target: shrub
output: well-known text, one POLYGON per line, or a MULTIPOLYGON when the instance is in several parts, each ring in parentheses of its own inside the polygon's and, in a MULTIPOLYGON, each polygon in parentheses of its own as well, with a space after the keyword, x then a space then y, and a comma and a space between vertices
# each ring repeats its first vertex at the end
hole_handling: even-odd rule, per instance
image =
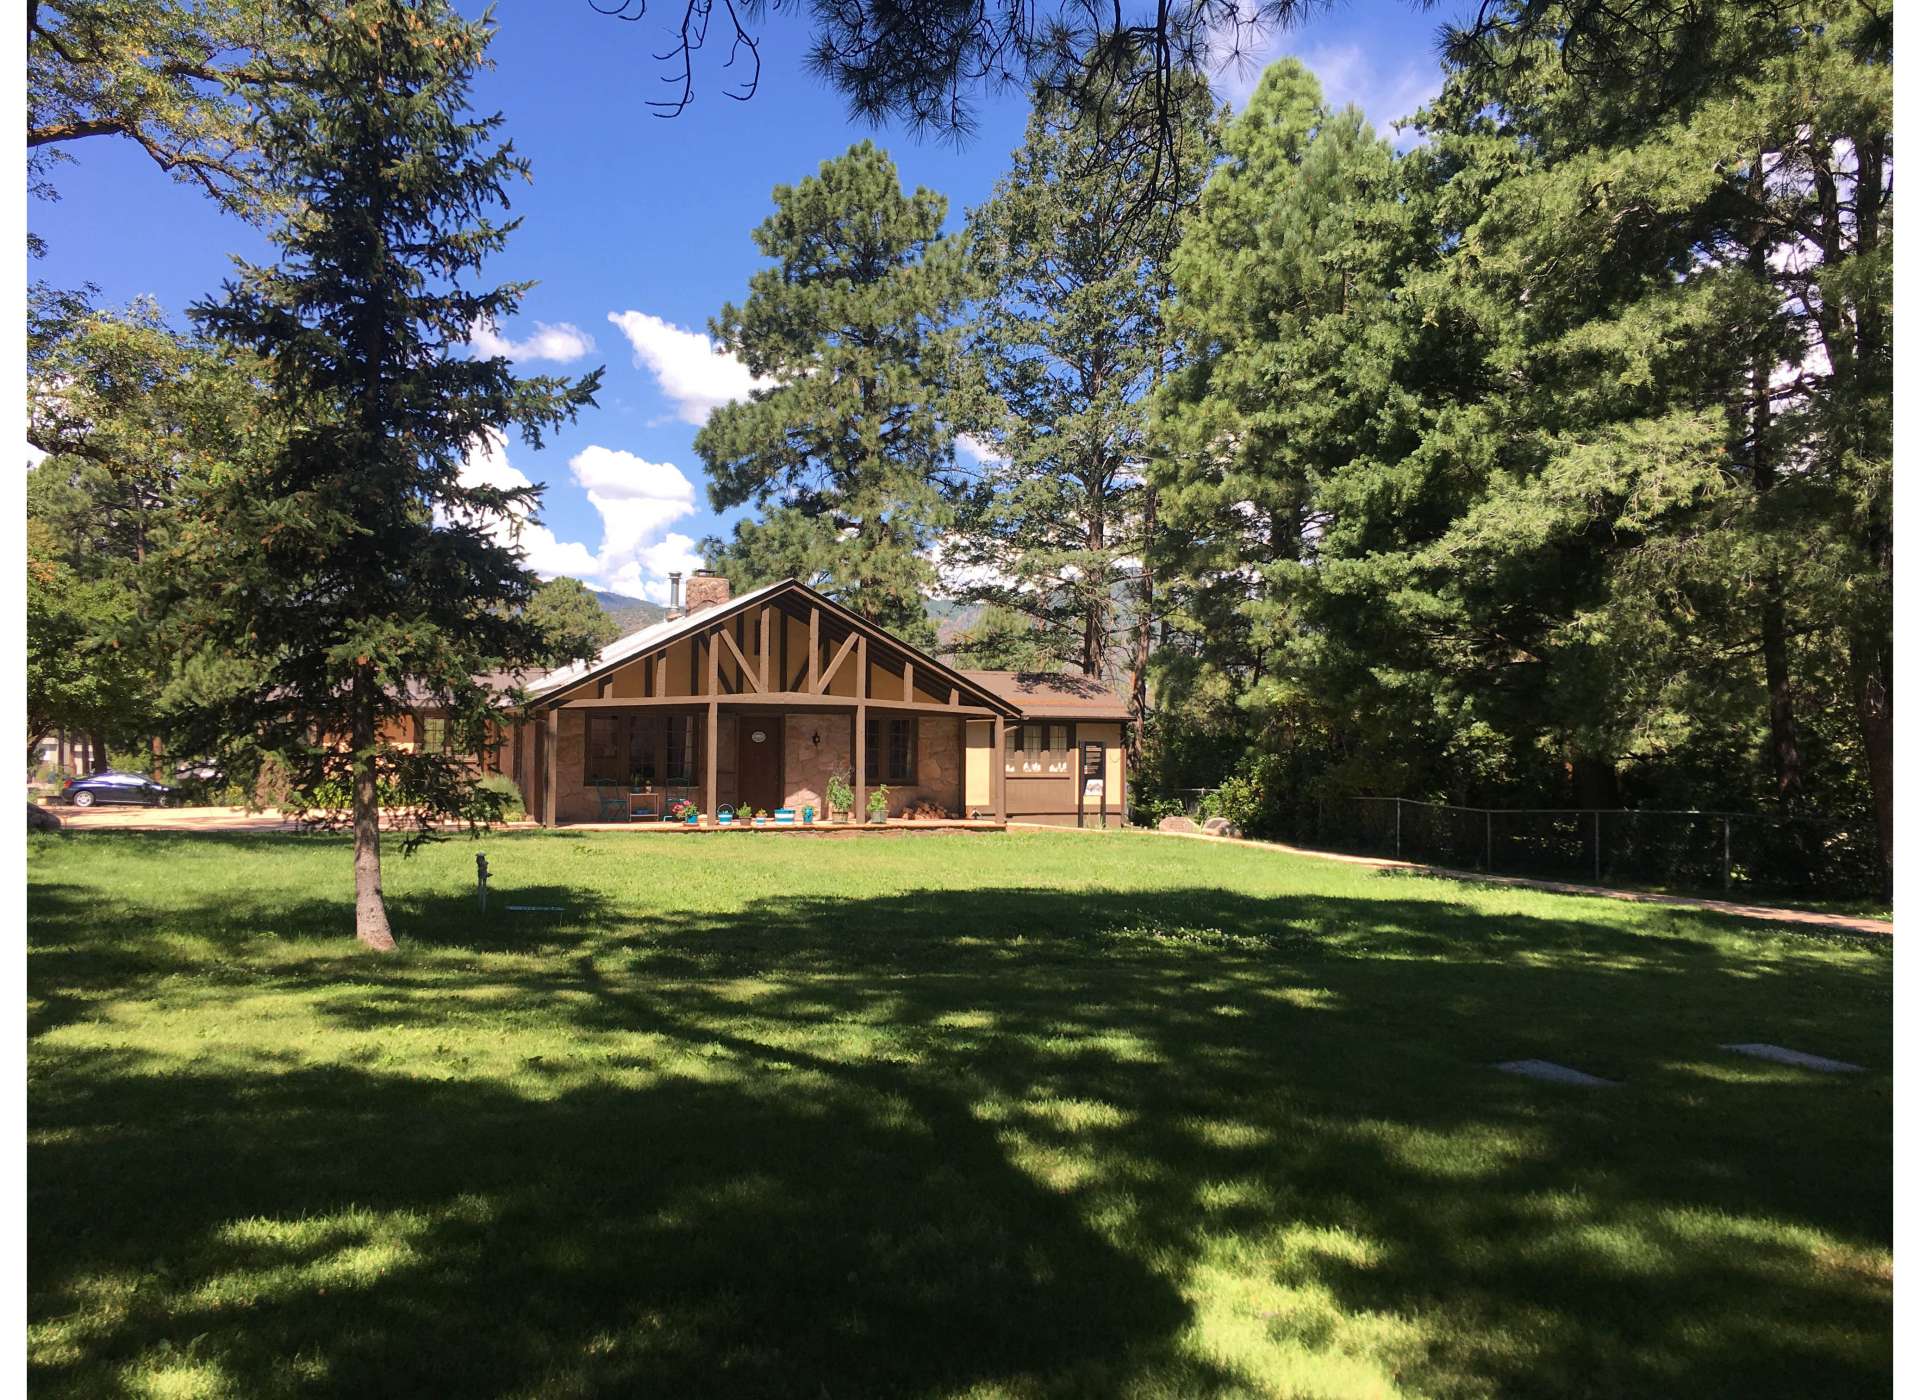
POLYGON ((504 774, 490 773, 483 777, 478 785, 483 791, 498 793, 502 799, 499 814, 499 820, 515 822, 524 820, 528 814, 523 794, 512 780, 504 774))
POLYGON ((1245 756, 1234 772, 1201 800, 1202 815, 1223 817, 1249 836, 1291 836, 1292 806, 1296 796, 1291 783, 1290 766, 1282 756, 1269 753, 1252 753, 1245 756))
POLYGON ((830 808, 846 815, 852 815, 854 794, 850 781, 850 774, 846 772, 837 772, 830 775, 826 783, 825 798, 830 808))

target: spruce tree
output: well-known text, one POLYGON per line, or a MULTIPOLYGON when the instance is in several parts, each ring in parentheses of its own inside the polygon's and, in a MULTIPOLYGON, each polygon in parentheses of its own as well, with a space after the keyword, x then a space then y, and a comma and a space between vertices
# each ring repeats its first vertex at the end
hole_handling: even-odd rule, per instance
POLYGON ((297 809, 326 825, 351 820, 358 938, 371 949, 394 946, 381 889, 381 806, 408 829, 408 850, 450 817, 480 824, 498 815, 498 796, 479 788, 468 759, 497 738, 502 700, 477 677, 557 660, 542 630, 524 614, 537 581, 488 527, 534 506, 538 491, 467 485, 460 478, 465 453, 486 434, 516 424, 529 444, 591 403, 600 379, 515 378, 508 361, 460 354, 475 323, 504 321, 517 309, 525 283, 471 290, 465 282, 516 226, 490 217, 528 165, 496 137, 502 118, 472 114, 466 96, 490 42, 490 20, 463 20, 447 0, 360 0, 309 15, 320 80, 269 115, 262 150, 294 207, 274 236, 282 255, 274 267, 243 264, 220 298, 194 308, 202 327, 263 360, 281 445, 260 468, 217 473, 173 557, 167 615, 184 651, 221 658, 188 711, 185 729, 244 781, 270 756, 287 767, 297 809), (426 706, 445 711, 448 753, 412 749, 412 716, 426 706))
POLYGON ((756 246, 776 264, 754 274, 744 305, 727 305, 711 325, 717 340, 772 386, 715 410, 694 443, 709 472, 711 500, 716 511, 753 503, 763 508, 763 521, 737 530, 732 542, 708 541, 708 559, 742 586, 793 573, 808 578, 837 599, 918 643, 932 642, 923 604, 933 573, 926 555, 944 512, 944 480, 952 461, 952 430, 937 409, 947 368, 941 325, 951 316, 960 285, 957 261, 938 243, 947 200, 922 188, 906 196, 887 153, 864 141, 798 184, 774 189, 775 212, 754 231, 756 246))

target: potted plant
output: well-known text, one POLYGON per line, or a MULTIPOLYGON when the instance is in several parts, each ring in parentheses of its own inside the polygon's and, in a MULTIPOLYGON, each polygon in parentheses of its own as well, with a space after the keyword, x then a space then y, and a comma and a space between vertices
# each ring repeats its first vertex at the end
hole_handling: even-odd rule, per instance
POLYGON ((882 784, 870 794, 868 800, 868 816, 871 824, 885 824, 887 817, 888 788, 882 784))
POLYGON ((764 827, 766 823, 766 815, 765 811, 749 807, 745 809, 747 816, 754 827, 764 827))
POLYGON ((829 814, 837 811, 842 822, 851 820, 854 797, 849 775, 843 772, 836 772, 828 777, 825 796, 829 814))

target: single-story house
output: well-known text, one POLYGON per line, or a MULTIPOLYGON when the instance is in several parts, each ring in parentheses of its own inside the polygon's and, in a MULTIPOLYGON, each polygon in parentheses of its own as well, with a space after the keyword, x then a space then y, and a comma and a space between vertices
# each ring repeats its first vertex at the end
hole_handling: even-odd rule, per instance
POLYGON ((813 807, 824 817, 828 776, 847 773, 858 813, 865 814, 869 791, 885 785, 890 816, 928 805, 950 814, 1067 825, 1121 825, 1125 818, 1125 701, 1106 686, 1077 676, 954 670, 793 578, 732 596, 726 578, 703 571, 688 577, 684 608, 676 595, 667 619, 616 640, 595 657, 523 682, 530 701, 488 764, 515 779, 534 819, 546 825, 602 819, 604 793, 614 789, 650 794, 635 808, 658 811, 684 796, 709 816, 721 807, 813 807))

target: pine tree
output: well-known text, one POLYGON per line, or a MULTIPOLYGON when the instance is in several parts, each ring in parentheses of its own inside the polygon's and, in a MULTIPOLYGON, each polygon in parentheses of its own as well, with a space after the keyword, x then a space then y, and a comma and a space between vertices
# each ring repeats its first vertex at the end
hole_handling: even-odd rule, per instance
MULTIPOLYGON (((1151 580, 1143 565, 1151 516, 1147 471, 1148 399, 1164 371, 1167 263, 1191 202, 1158 219, 1127 218, 1127 201, 1153 154, 1138 134, 1156 115, 1116 101, 1093 111, 1070 107, 1038 89, 1024 142, 991 199, 968 216, 968 259, 977 294, 964 329, 958 415, 986 448, 977 476, 958 493, 956 525, 943 539, 942 564, 963 580, 960 597, 993 605, 995 618, 1023 617, 1029 625, 1014 632, 1000 624, 972 640, 976 656, 1000 638, 1050 669, 1068 665, 1097 678, 1116 674, 1128 632, 1140 637, 1152 611, 1151 580)), ((1185 86, 1176 151, 1189 168, 1178 184, 1196 192, 1211 151, 1211 99, 1203 85, 1185 86)))
POLYGON ((717 340, 772 386, 716 410, 694 442, 711 478, 710 495, 716 511, 753 503, 763 508, 763 521, 737 531, 732 542, 708 541, 708 561, 745 586, 790 573, 809 578, 834 597, 913 641, 931 643, 923 602, 933 575, 926 554, 943 514, 943 479, 952 464, 952 432, 938 410, 947 348, 939 328, 950 315, 960 287, 956 259, 938 243, 947 201, 923 188, 906 196, 890 157, 865 141, 798 184, 774 189, 775 212, 753 233, 757 247, 776 264, 753 275, 745 305, 727 305, 711 325, 717 340))
POLYGON ((507 361, 459 355, 476 322, 506 320, 518 306, 524 283, 471 291, 463 283, 515 228, 488 217, 527 164, 495 137, 501 117, 471 115, 466 96, 490 40, 490 21, 464 21, 445 0, 358 0, 312 20, 320 81, 273 113, 263 134, 264 153, 295 206, 275 235, 282 257, 273 267, 242 265, 220 299, 194 308, 202 327, 267 363, 272 409, 285 440, 259 469, 216 473, 171 560, 168 619, 184 650, 226 659, 195 698, 184 727, 245 781, 271 756, 287 766, 300 810, 331 824, 345 807, 353 827, 357 937, 371 949, 394 946, 381 889, 380 807, 387 804, 409 828, 408 849, 450 817, 481 823, 498 815, 498 803, 461 759, 490 743, 502 717, 501 701, 475 677, 556 660, 540 628, 523 613, 537 581, 488 526, 534 506, 538 492, 462 484, 463 455, 486 434, 517 423, 528 441, 592 403, 599 380, 516 379, 507 361), (444 710, 451 753, 411 752, 410 718, 423 705, 444 710))

